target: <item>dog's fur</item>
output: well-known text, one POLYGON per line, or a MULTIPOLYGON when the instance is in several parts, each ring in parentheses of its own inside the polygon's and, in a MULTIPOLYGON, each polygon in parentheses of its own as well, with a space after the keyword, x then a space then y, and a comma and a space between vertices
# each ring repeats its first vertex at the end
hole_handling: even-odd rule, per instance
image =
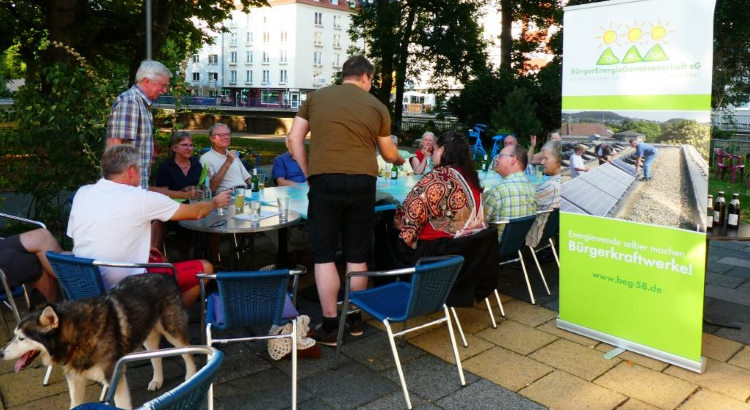
MULTIPOLYGON (((0 353, 0 358, 7 360, 16 360, 16 372, 28 366, 39 355, 43 363, 63 366, 69 390, 72 408, 83 402, 87 378, 105 384, 111 379, 117 359, 136 350, 142 345, 148 350, 158 349, 162 334, 174 346, 181 347, 189 344, 187 314, 183 308, 178 287, 172 277, 159 274, 144 274, 129 277, 123 280, 107 294, 99 297, 63 302, 56 305, 48 305, 43 310, 30 313, 18 325, 14 331, 15 336, 0 353)), ((115 405, 122 408, 132 408, 126 378, 122 377, 116 388, 115 405)), ((147 388, 154 391, 162 386, 163 378, 161 359, 152 359, 154 375, 147 388)), ((197 371, 191 355, 183 355, 186 365, 186 380, 197 371)))

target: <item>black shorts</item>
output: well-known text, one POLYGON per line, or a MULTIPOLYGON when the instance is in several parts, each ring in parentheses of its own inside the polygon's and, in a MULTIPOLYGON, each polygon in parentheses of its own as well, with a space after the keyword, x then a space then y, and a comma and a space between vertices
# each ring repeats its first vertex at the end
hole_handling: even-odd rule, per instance
POLYGON ((310 237, 314 263, 327 263, 334 262, 339 236, 341 236, 345 259, 351 263, 366 263, 371 250, 371 240, 374 216, 376 178, 367 175, 329 174, 314 175, 308 179, 310 187, 308 195, 308 219, 310 227, 310 237))
POLYGON ((0 269, 2 269, 7 279, 9 286, 14 286, 35 281, 39 279, 41 275, 41 265, 36 255, 27 251, 21 243, 19 235, 15 235, 4 239, 0 239, 0 269))

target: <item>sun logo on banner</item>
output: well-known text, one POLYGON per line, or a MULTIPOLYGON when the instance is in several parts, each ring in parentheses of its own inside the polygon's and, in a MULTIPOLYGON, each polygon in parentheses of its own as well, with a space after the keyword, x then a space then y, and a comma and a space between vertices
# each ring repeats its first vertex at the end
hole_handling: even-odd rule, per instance
POLYGON ((606 27, 600 26, 601 33, 594 38, 599 42, 598 48, 605 47, 596 64, 601 65, 627 64, 647 62, 665 61, 669 59, 661 44, 666 44, 668 36, 675 31, 668 28, 669 23, 663 24, 659 18, 656 23, 650 23, 634 21, 633 24, 619 24, 615 26, 611 23, 606 27), (621 58, 617 56, 614 50, 627 48, 621 58), (647 48, 645 55, 640 52, 647 48))

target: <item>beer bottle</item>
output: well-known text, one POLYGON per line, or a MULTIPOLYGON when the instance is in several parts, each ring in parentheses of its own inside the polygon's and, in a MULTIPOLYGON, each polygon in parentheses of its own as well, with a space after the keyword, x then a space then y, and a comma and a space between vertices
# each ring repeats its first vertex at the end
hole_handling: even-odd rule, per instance
POLYGON ((714 215, 713 204, 713 195, 708 195, 707 214, 706 225, 707 229, 708 229, 712 228, 713 224, 714 215))
POLYGON ((724 191, 719 191, 718 196, 715 201, 714 208, 714 220, 713 222, 715 226, 723 226, 724 224, 726 208, 726 201, 724 197, 724 191))
POLYGON ((390 178, 394 180, 398 178, 398 167, 394 164, 393 163, 390 174, 390 178))
POLYGON ((735 192, 729 204, 727 214, 727 226, 730 228, 738 228, 740 221, 740 207, 739 194, 735 192))
POLYGON ((251 191, 254 192, 259 192, 259 179, 257 175, 257 168, 253 168, 253 172, 251 180, 251 191))

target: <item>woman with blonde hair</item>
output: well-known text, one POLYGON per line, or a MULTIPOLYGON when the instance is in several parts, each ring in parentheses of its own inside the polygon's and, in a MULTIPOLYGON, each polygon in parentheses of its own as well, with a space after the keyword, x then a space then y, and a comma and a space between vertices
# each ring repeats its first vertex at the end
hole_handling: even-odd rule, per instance
POLYGON ((416 151, 414 157, 410 158, 410 163, 415 174, 423 174, 429 172, 433 167, 432 157, 435 141, 435 135, 431 132, 427 131, 422 135, 419 150, 416 151))

